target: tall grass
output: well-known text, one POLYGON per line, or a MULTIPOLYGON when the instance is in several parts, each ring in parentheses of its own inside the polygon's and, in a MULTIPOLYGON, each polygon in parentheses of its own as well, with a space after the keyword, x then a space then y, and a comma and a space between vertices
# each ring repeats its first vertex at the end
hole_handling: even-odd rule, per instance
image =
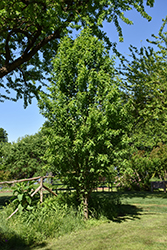
POLYGON ((1 211, 0 215, 1 219, 0 226, 0 249, 17 249, 18 246, 29 245, 42 242, 49 238, 54 238, 84 227, 84 222, 80 213, 76 211, 71 207, 69 207, 65 204, 61 204, 54 198, 50 198, 45 200, 44 204, 38 204, 36 208, 31 211, 26 211, 16 214, 8 220, 5 219, 11 214, 13 210, 13 206, 9 205, 1 211))
MULTIPOLYGON (((95 220, 92 219, 91 222, 85 222, 83 218, 82 209, 81 207, 77 208, 75 201, 75 195, 74 193, 70 195, 58 195, 58 197, 51 198, 47 198, 42 204, 38 203, 36 207, 31 211, 18 212, 12 217, 8 220, 5 219, 13 212, 14 208, 12 204, 10 204, 3 208, 0 213, 1 220, 0 221, 0 249, 6 250, 13 249, 11 250, 18 249, 20 247, 32 245, 39 244, 43 242, 48 239, 58 238, 60 236, 76 231, 80 229, 84 229, 92 224, 96 224, 95 220)), ((104 220, 113 218, 117 215, 115 206, 118 205, 118 198, 109 199, 95 195, 90 198, 90 217, 96 219, 100 220, 100 218, 104 220)))

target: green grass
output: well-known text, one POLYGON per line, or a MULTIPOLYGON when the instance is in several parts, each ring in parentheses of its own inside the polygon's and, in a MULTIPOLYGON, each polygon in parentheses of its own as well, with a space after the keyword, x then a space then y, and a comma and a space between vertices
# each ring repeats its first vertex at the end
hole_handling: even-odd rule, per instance
POLYGON ((155 250, 159 249, 166 250, 167 248, 167 233, 166 216, 165 214, 159 215, 154 215, 145 214, 135 219, 128 219, 124 220, 120 223, 113 222, 107 223, 102 224, 96 227, 92 228, 88 230, 84 230, 68 235, 62 237, 57 240, 52 240, 43 247, 30 248, 34 250, 40 249, 47 250, 96 250, 105 250, 109 249, 118 250, 148 250, 146 249, 155 250))
MULTIPOLYGON (((38 231, 39 236, 38 240, 33 243, 35 231, 37 226, 40 227, 40 222, 38 225, 37 221, 41 219, 41 215, 37 216, 37 220, 29 224, 30 228, 26 230, 26 225, 22 224, 19 229, 19 222, 16 216, 11 223, 10 232, 12 236, 10 239, 12 248, 4 248, 5 242, 3 246, 3 250, 9 249, 22 250, 60 250, 100 250, 111 249, 115 250, 119 249, 138 250, 158 250, 156 249, 167 250, 167 225, 166 221, 167 215, 167 195, 162 192, 128 192, 118 193, 100 192, 92 195, 91 208, 94 206, 100 210, 98 220, 92 219, 85 223, 81 222, 77 216, 71 211, 68 216, 65 216, 65 220, 61 220, 62 217, 60 215, 62 211, 58 209, 54 214, 49 214, 48 221, 53 222, 54 218, 57 217, 57 229, 55 228, 55 224, 49 223, 44 226, 42 230, 47 232, 42 232, 38 231), (112 200, 119 196, 122 204, 117 204, 115 208, 112 205, 112 200), (29 239, 29 246, 25 245, 26 238, 21 235, 21 232, 25 232, 28 231, 27 236, 29 239), (48 234, 50 229, 54 232, 50 238, 48 234), (115 210, 116 208, 117 216, 111 216, 111 214, 116 215, 115 210), (33 231, 33 235, 31 235, 31 230, 33 231), (30 241, 32 236, 32 243, 30 241)), ((0 195, 0 205, 4 202, 4 197, 0 195)), ((7 225, 4 221, 3 229, 9 230, 7 225)), ((68 209, 63 212, 67 213, 68 209)), ((2 226, 0 221, 0 223, 0 229, 2 226)), ((20 216, 20 221, 22 220, 20 216)))

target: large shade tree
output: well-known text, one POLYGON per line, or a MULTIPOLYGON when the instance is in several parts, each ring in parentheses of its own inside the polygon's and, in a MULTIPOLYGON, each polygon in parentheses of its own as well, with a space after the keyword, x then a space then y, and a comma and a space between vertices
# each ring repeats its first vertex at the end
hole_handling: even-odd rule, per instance
POLYGON ((74 41, 70 38, 66 37, 62 40, 58 49, 57 54, 53 61, 53 77, 48 90, 48 95, 42 94, 39 103, 41 112, 47 120, 43 129, 47 136, 47 141, 49 145, 46 157, 58 172, 62 181, 70 187, 76 188, 77 198, 79 202, 83 201, 85 210, 85 218, 88 218, 88 200, 93 188, 97 187, 100 178, 109 176, 114 159, 123 149, 127 141, 125 130, 128 128, 127 119, 127 107, 123 104, 121 94, 118 85, 118 80, 115 75, 114 64, 103 44, 98 38, 93 37, 90 29, 85 29, 74 41))
MULTIPOLYGON (((51 58, 56 54, 59 41, 62 37, 75 28, 78 29, 81 27, 88 25, 92 27, 93 32, 100 37, 106 38, 105 33, 101 31, 102 23, 105 19, 108 22, 114 22, 120 37, 122 40, 122 31, 118 21, 122 19, 125 23, 132 24, 124 15, 124 12, 134 8, 145 18, 151 20, 150 16, 145 12, 143 0, 130 0, 132 1, 122 0, 64 0, 0 0, 0 17, 1 21, 0 26, 0 76, 1 80, 0 85, 1 90, 0 97, 0 101, 13 97, 13 91, 10 93, 12 89, 16 95, 16 99, 20 98, 24 98, 25 107, 30 102, 33 96, 38 96, 38 90, 40 89, 40 85, 35 83, 39 80, 43 86, 44 83, 44 78, 48 77, 48 73, 51 69, 51 58)), ((155 0, 147 0, 147 5, 151 7, 153 6, 155 0)))

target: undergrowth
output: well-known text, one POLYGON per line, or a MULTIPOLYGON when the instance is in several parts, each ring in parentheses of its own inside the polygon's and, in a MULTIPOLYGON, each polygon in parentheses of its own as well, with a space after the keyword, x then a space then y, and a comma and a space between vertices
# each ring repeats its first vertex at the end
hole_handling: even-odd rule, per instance
POLYGON ((0 249, 7 250, 13 249, 18 249, 23 246, 37 245, 49 239, 56 238, 65 234, 69 233, 95 225, 99 224, 101 218, 101 222, 114 217, 117 215, 116 210, 116 205, 118 205, 118 198, 109 199, 95 196, 92 195, 89 208, 90 212, 90 220, 85 222, 83 218, 82 206, 78 207, 75 201, 75 193, 71 194, 72 195, 63 194, 53 198, 49 197, 45 199, 45 200, 42 204, 38 203, 31 211, 19 211, 8 220, 7 219, 10 214, 14 211, 14 204, 10 204, 3 208, 0 213, 1 220, 0 223, 0 249))

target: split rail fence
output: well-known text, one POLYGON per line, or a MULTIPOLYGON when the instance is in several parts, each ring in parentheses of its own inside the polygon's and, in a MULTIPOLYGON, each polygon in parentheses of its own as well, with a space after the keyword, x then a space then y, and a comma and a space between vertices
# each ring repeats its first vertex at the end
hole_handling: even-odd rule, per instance
MULTIPOLYGON (((37 177, 36 177, 24 179, 9 181, 0 182, 0 185, 8 184, 12 184, 28 181, 36 180, 40 180, 39 183, 39 187, 36 188, 34 192, 31 193, 31 197, 32 197, 38 192, 40 192, 40 201, 42 204, 43 200, 43 189, 47 190, 48 191, 54 195, 57 196, 57 194, 51 190, 51 189, 44 185, 44 179, 49 178, 53 178, 53 176, 42 176, 44 177, 39 176, 37 177)), ((18 208, 7 218, 7 219, 11 218, 18 210, 18 208)))
MULTIPOLYGON (((38 191, 40 194, 40 201, 42 204, 43 200, 43 193, 44 189, 56 196, 58 195, 58 192, 67 191, 71 192, 72 191, 76 189, 70 188, 65 188, 63 184, 60 183, 52 184, 53 190, 49 188, 44 184, 44 180, 47 178, 53 178, 56 176, 39 176, 37 177, 36 177, 24 179, 10 181, 6 181, 0 182, 0 185, 10 184, 14 184, 27 181, 33 181, 38 180, 39 186, 32 192, 30 196, 33 197, 38 191), (54 189, 55 191, 55 192, 53 191, 54 189)), ((112 189, 112 187, 110 184, 107 188, 106 183, 107 182, 102 182, 100 186, 93 190, 96 191, 101 191, 103 192, 108 190, 109 191, 113 190, 112 189)), ((18 210, 18 208, 7 218, 7 219, 11 218, 18 210)))

